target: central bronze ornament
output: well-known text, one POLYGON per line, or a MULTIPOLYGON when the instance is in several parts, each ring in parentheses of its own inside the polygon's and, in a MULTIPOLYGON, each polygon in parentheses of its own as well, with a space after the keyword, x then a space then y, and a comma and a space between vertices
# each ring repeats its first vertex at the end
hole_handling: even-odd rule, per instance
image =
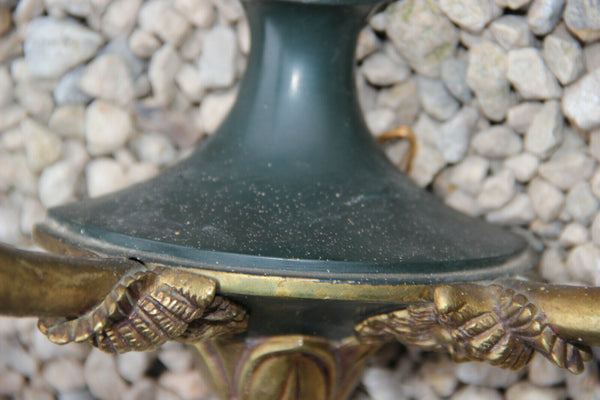
MULTIPOLYGON (((457 362, 480 361, 511 369, 523 368, 537 352, 574 373, 580 373, 591 356, 590 346, 600 346, 600 288, 549 285, 520 278, 537 262, 535 253, 522 237, 449 209, 429 193, 418 188, 387 159, 363 122, 354 84, 353 61, 357 35, 379 0, 245 0, 244 4, 252 32, 252 50, 236 104, 220 130, 185 160, 155 178, 116 193, 50 210, 46 222, 35 228, 35 239, 52 253, 32 253, 0 245, 0 314, 39 317, 39 328, 53 343, 87 342, 107 353, 153 350, 170 340, 193 344, 200 353, 204 372, 222 399, 270 399, 345 400, 352 393, 366 360, 386 342, 395 341, 429 350, 448 352, 457 362)), ((407 129, 400 129, 382 138, 411 137, 407 129)))

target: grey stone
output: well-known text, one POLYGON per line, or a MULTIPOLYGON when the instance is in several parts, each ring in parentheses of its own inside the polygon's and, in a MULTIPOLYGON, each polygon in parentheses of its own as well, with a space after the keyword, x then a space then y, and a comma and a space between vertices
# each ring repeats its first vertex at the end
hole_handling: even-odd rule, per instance
POLYGON ((472 147, 477 153, 489 158, 504 158, 519 153, 523 146, 521 138, 510 127, 503 125, 496 125, 479 132, 472 138, 471 145, 472 147))
POLYGON ((441 0, 439 3, 441 10, 447 15, 449 19, 462 28, 475 32, 480 31, 493 19, 502 13, 502 10, 497 6, 493 0, 468 0, 464 1, 456 0, 441 0))
POLYGON ((579 182, 570 189, 566 197, 565 210, 575 221, 585 225, 589 224, 596 213, 598 208, 598 201, 592 192, 589 182, 579 182))
POLYGON ((516 132, 522 134, 526 132, 529 128, 534 116, 540 112, 542 108, 542 103, 538 102, 523 102, 511 107, 506 114, 506 124, 516 132))
POLYGON ((203 86, 207 88, 224 88, 232 85, 236 77, 236 73, 237 43, 235 33, 229 26, 223 25, 218 25, 211 29, 204 38, 203 52, 199 61, 200 81, 203 86))
POLYGON ((535 114, 531 123, 525 135, 524 142, 524 149, 543 158, 550 156, 560 145, 564 139, 563 118, 560 109, 560 104, 556 101, 548 101, 543 106, 540 111, 535 114))
POLYGON ((509 51, 507 59, 507 78, 517 90, 522 97, 526 99, 551 99, 560 97, 562 90, 555 77, 547 67, 544 62, 539 50, 529 47, 530 48, 517 49, 509 51))
POLYGON ((85 68, 81 66, 70 71, 63 75, 60 80, 53 93, 55 101, 57 105, 74 104, 85 104, 91 101, 91 97, 79 89, 79 81, 83 75, 85 68))
POLYGON ((527 21, 531 30, 534 34, 539 36, 544 35, 552 31, 557 24, 561 19, 566 0, 533 0, 527 13, 527 21))
POLYGON ((57 20, 47 17, 36 19, 29 24, 24 44, 24 52, 29 68, 29 72, 34 76, 44 78, 55 78, 60 76, 70 69, 91 58, 103 43, 102 37, 96 33, 71 20, 57 20))
POLYGON ((529 153, 522 153, 510 157, 505 160, 504 166, 512 172, 518 182, 524 183, 528 182, 536 175, 539 164, 539 159, 533 155, 529 153))
POLYGON ((582 129, 592 129, 600 125, 600 96, 597 95, 600 93, 600 68, 585 75, 580 79, 565 89, 564 95, 562 99, 562 108, 566 117, 577 126, 582 129))
POLYGON ((509 83, 506 77, 507 65, 505 52, 500 46, 489 41, 483 41, 478 44, 471 47, 469 54, 469 60, 467 72, 467 83, 476 95, 477 100, 485 116, 494 121, 499 121, 503 120, 510 105, 509 87, 509 83))
POLYGON ((459 108, 459 104, 450 94, 444 86, 441 80, 422 77, 417 78, 417 86, 422 107, 429 115, 441 121, 444 121, 456 114, 459 108))
POLYGON ((384 53, 378 52, 369 56, 363 61, 361 69, 362 73, 371 84, 378 86, 389 86, 406 80, 410 75, 410 70, 406 64, 399 64, 394 61, 384 53))
POLYGON ((476 199, 479 206, 485 210, 492 210, 501 208, 509 202, 514 196, 516 192, 514 175, 508 170, 503 170, 498 173, 485 179, 482 184, 481 191, 476 199))
POLYGON ((190 23, 179 13, 173 7, 172 1, 164 0, 152 0, 142 4, 138 17, 138 24, 141 29, 154 33, 164 42, 173 46, 177 46, 181 44, 185 38, 191 27, 190 23))
POLYGON ((560 189, 567 190, 571 188, 579 182, 589 179, 593 175, 595 163, 593 159, 584 154, 579 151, 571 150, 562 152, 558 152, 546 162, 540 165, 539 170, 539 174, 560 189))
POLYGON ((122 147, 127 141, 132 133, 133 128, 131 117, 129 113, 116 105, 101 100, 97 100, 89 106, 86 111, 86 139, 88 151, 93 155, 99 155, 108 154, 122 147))
POLYGON ((453 96, 464 104, 469 103, 472 99, 472 94, 466 82, 467 66, 467 62, 456 58, 448 58, 441 63, 441 78, 445 86, 453 96))
POLYGON ((434 1, 428 0, 409 0, 394 3, 385 10, 386 26, 386 33, 394 45, 412 68, 422 75, 433 78, 438 77, 440 64, 443 60, 453 55, 458 43, 458 30, 445 16, 434 1))
POLYGON ((581 40, 585 42, 592 42, 600 38, 600 0, 567 0, 567 4, 564 13, 564 20, 568 28, 581 40))
POLYGON ((456 115, 440 126, 436 141, 437 148, 444 156, 447 162, 451 163, 455 163, 461 160, 465 155, 469 146, 469 141, 473 133, 474 127, 478 117, 477 111, 471 107, 463 107, 456 115))
POLYGON ((134 99, 135 93, 133 80, 131 72, 128 66, 120 57, 110 54, 105 54, 96 58, 86 67, 82 76, 79 81, 79 85, 81 90, 90 96, 101 99, 113 102, 124 106, 129 104, 134 99))
POLYGON ((491 23, 489 28, 496 41, 506 50, 531 46, 533 43, 533 37, 529 29, 526 18, 524 16, 514 15, 504 15, 491 23))
POLYGON ((543 43, 543 56, 546 64, 549 68, 563 85, 567 85, 575 81, 584 72, 584 68, 583 52, 578 42, 570 36, 552 34, 545 37, 543 43))

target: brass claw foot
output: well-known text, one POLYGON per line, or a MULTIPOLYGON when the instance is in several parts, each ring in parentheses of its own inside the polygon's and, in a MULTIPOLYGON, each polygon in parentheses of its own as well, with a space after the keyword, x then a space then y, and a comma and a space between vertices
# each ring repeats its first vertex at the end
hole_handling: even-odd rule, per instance
POLYGON ((422 303, 412 304, 404 309, 371 317, 356 326, 357 336, 366 341, 395 339, 407 345, 417 346, 426 350, 445 351, 457 362, 480 361, 510 369, 521 369, 530 362, 535 352, 539 352, 560 367, 568 369, 571 373, 581 373, 584 369, 584 362, 592 359, 590 345, 597 344, 597 333, 592 333, 599 317, 586 318, 593 309, 590 303, 598 300, 598 289, 560 286, 513 280, 506 280, 488 285, 469 283, 450 284, 438 286, 430 290, 422 303))

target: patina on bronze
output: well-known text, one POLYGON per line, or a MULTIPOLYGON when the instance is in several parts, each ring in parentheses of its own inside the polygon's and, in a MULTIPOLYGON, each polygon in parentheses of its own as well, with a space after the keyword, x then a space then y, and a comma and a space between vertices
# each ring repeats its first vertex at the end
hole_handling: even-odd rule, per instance
MULTIPOLYGON (((354 388, 366 359, 384 343, 395 340, 425 349, 449 352, 456 361, 483 361, 506 368, 522 368, 537 352, 574 373, 581 372, 591 353, 589 347, 600 345, 600 318, 594 308, 600 301, 600 288, 571 287, 531 282, 516 278, 536 264, 536 255, 521 237, 452 210, 414 184, 388 160, 366 128, 357 99, 353 70, 354 51, 359 31, 379 0, 244 0, 252 34, 252 50, 236 104, 221 128, 187 159, 153 179, 113 194, 49 210, 47 221, 35 229, 35 240, 53 253, 31 253, 0 245, 0 313, 40 317, 39 328, 54 342, 86 341, 107 352, 152 350, 171 339, 194 344, 202 356, 203 369, 222 399, 346 399, 354 388)), ((384 136, 384 140, 406 135, 405 128, 384 136)))

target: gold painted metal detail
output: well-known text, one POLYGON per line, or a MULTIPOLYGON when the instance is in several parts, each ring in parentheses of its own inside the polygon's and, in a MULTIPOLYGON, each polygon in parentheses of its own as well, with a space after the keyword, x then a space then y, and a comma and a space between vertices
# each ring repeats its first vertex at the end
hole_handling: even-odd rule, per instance
POLYGON ((410 126, 402 125, 392 130, 387 131, 378 136, 377 139, 380 143, 384 143, 394 139, 406 139, 409 143, 409 150, 398 163, 398 167, 404 172, 406 173, 410 172, 417 148, 417 140, 415 135, 410 126))
POLYGON ((169 340, 193 342, 227 334, 233 334, 246 330, 248 318, 243 308, 216 294, 216 281, 197 274, 169 268, 158 268, 151 270, 139 270, 126 273, 101 302, 80 316, 73 318, 54 317, 40 318, 38 328, 53 342, 59 344, 88 341, 101 350, 110 353, 122 353, 130 351, 144 351, 156 349, 169 340))
MULTIPOLYGON (((597 338, 593 335, 584 336, 585 324, 577 328, 583 334, 574 339, 568 332, 583 321, 578 318, 569 318, 568 313, 578 313, 578 309, 584 307, 589 308, 589 304, 577 303, 574 296, 567 296, 566 303, 572 306, 566 309, 555 303, 565 301, 559 297, 570 294, 564 287, 521 282, 515 279, 489 285, 462 283, 437 286, 420 303, 412 304, 401 310, 371 317, 356 326, 358 338, 367 342, 395 339, 407 345, 414 345, 426 350, 447 351, 456 362, 480 361, 511 369, 520 369, 530 362, 535 352, 542 354, 557 365, 574 373, 581 373, 584 368, 584 362, 591 359, 591 350, 589 346, 597 344, 597 338), (549 318, 543 310, 552 307, 554 315, 549 318), (543 292, 553 292, 558 298, 543 292)), ((571 295, 580 296, 587 287, 569 291, 571 295)), ((598 316, 586 323, 597 324, 598 316)))
POLYGON ((201 367, 212 383, 215 391, 222 399, 251 400, 344 400, 348 398, 357 384, 366 360, 379 348, 379 344, 360 343, 354 339, 338 342, 330 341, 322 338, 300 335, 287 335, 256 338, 248 338, 244 341, 230 341, 219 339, 197 343, 196 347, 201 355, 201 367))

